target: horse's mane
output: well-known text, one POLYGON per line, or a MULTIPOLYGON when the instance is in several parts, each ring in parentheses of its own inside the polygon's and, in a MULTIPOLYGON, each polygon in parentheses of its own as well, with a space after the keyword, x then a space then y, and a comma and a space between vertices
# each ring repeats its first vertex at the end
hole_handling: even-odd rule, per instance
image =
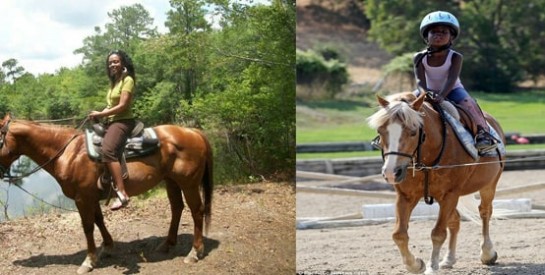
POLYGON ((382 107, 367 119, 369 126, 374 129, 377 129, 391 120, 395 120, 399 121, 411 129, 416 129, 423 125, 423 114, 411 108, 409 104, 417 98, 411 93, 399 93, 387 97, 386 99, 389 103, 387 107, 382 107))
POLYGON ((26 125, 30 127, 38 127, 41 129, 39 130, 50 132, 54 134, 54 136, 65 135, 72 135, 80 131, 70 126, 55 124, 44 123, 34 122, 36 121, 23 120, 18 119, 12 121, 14 122, 26 125))

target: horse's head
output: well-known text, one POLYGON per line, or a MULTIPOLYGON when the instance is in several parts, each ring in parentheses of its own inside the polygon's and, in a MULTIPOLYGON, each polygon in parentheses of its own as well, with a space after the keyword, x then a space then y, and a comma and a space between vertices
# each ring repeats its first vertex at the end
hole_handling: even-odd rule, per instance
POLYGON ((382 170, 383 177, 391 184, 398 184, 404 180, 407 172, 407 168, 411 163, 416 155, 419 143, 423 141, 423 135, 422 131, 423 119, 420 109, 425 99, 425 94, 423 93, 417 98, 411 93, 402 93, 391 96, 386 99, 377 95, 377 99, 381 108, 374 114, 368 118, 368 122, 371 127, 377 130, 379 137, 379 145, 383 153, 384 163, 382 170))
POLYGON ((20 154, 16 154, 14 149, 12 147, 17 144, 13 144, 16 142, 14 139, 10 139, 8 133, 11 121, 11 116, 8 112, 4 117, 0 123, 0 178, 2 178, 6 172, 8 172, 11 165, 18 157, 19 159, 20 154))

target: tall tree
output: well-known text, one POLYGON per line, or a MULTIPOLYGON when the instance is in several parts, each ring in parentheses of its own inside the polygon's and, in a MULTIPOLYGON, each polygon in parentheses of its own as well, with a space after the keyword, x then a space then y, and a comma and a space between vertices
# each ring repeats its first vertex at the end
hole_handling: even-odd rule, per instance
POLYGON ((140 43, 158 35, 156 27, 153 27, 153 18, 151 18, 149 12, 140 4, 134 4, 131 6, 123 6, 108 13, 110 21, 104 25, 104 31, 98 26, 95 27, 95 34, 84 39, 82 47, 74 51, 75 54, 83 54, 83 60, 89 72, 95 75, 103 76, 104 72, 105 56, 110 50, 121 49, 131 54, 136 51, 140 43))
POLYGON ((3 68, 4 74, 8 81, 11 80, 14 84, 18 78, 25 74, 25 69, 21 66, 19 64, 17 60, 13 58, 11 58, 1 63, 3 68))
POLYGON ((222 7, 230 11, 221 14, 226 15, 221 23, 221 31, 214 34, 211 44, 213 48, 210 65, 204 77, 210 80, 207 86, 209 90, 205 97, 198 98, 191 109, 208 129, 213 129, 224 139, 218 149, 222 163, 239 168, 226 171, 233 176, 235 170, 239 176, 271 175, 280 170, 293 175, 295 138, 295 0, 283 1, 277 0, 268 5, 231 5, 222 7))
POLYGON ((183 95, 184 99, 190 103, 195 95, 202 73, 204 65, 206 64, 206 52, 208 46, 206 40, 211 27, 205 17, 207 13, 205 9, 206 2, 201 0, 171 0, 170 3, 173 9, 167 13, 167 20, 164 24, 170 29, 171 43, 171 47, 170 51, 173 59, 179 61, 171 68, 176 84, 176 93, 183 95))

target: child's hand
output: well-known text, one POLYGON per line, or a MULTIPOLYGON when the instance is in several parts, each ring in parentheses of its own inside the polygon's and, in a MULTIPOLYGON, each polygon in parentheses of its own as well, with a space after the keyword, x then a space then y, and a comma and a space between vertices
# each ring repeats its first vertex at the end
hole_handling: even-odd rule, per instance
POLYGON ((432 100, 434 102, 438 104, 441 104, 439 103, 443 102, 444 98, 441 94, 433 91, 428 91, 429 94, 431 94, 432 100))

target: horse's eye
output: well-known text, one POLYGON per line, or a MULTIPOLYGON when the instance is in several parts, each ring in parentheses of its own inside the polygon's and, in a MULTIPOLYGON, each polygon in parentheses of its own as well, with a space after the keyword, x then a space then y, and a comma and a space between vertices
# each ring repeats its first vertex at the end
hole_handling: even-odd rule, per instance
POLYGON ((410 133, 411 138, 412 137, 416 136, 417 132, 416 130, 411 130, 410 133))

